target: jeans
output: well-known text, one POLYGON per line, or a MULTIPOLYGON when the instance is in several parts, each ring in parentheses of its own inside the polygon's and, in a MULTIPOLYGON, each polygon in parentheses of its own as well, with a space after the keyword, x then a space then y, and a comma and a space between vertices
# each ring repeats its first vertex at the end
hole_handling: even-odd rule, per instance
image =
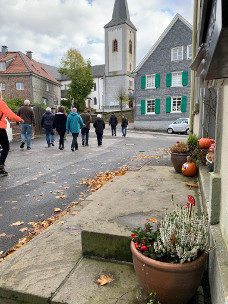
POLYGON ((51 133, 51 142, 53 143, 55 138, 55 134, 52 128, 45 128, 46 140, 48 145, 50 145, 50 136, 49 136, 51 133))
POLYGON ((126 136, 127 127, 122 127, 122 135, 125 136, 126 136))
POLYGON ((82 139, 83 143, 85 140, 85 144, 88 145, 89 135, 89 129, 87 128, 82 128, 81 131, 82 139), (86 137, 86 141, 85 139, 86 137))
POLYGON ((25 142, 26 132, 27 134, 27 147, 31 147, 30 146, 32 131, 32 124, 21 124, 21 142, 25 142))
POLYGON ((74 149, 74 147, 77 151, 78 147, 77 138, 79 134, 80 133, 72 133, 73 138, 72 141, 71 148, 74 149))
POLYGON ((114 135, 116 135, 116 126, 112 126, 111 124, 112 137, 114 135))
POLYGON ((1 166, 4 165, 6 159, 9 151, 9 143, 7 134, 6 129, 0 129, 0 144, 2 147, 2 151, 0 157, 0 164, 1 166))

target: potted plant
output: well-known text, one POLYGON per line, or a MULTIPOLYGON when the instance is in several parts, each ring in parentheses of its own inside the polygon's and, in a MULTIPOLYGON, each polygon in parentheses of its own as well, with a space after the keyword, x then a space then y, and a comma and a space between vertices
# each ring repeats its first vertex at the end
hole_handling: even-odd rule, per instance
POLYGON ((187 161, 187 157, 189 154, 189 147, 186 143, 177 141, 174 145, 170 147, 171 160, 173 165, 176 172, 181 173, 182 171, 182 165, 187 161))
POLYGON ((156 292, 158 301, 164 304, 185 304, 193 297, 201 281, 209 248, 208 233, 208 219, 203 213, 200 218, 195 212, 191 211, 194 204, 194 198, 188 195, 188 208, 176 206, 175 210, 171 213, 166 212, 164 218, 159 223, 153 218, 143 227, 138 228, 132 232, 131 250, 133 258, 133 262, 137 277, 145 293, 149 295, 152 291, 156 292))

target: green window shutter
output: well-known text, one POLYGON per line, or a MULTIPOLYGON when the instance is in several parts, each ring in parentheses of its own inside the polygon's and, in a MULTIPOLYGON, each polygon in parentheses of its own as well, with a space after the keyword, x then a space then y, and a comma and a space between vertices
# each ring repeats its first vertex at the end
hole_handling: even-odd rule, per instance
POLYGON ((171 111, 171 97, 167 97, 166 100, 166 113, 170 113, 171 111))
POLYGON ((145 100, 141 100, 141 114, 145 114, 146 112, 146 101, 145 100))
POLYGON ((172 81, 172 74, 170 73, 169 72, 166 76, 166 85, 167 87, 171 87, 172 81))
POLYGON ((181 112, 186 112, 187 104, 187 96, 182 96, 181 99, 181 112))
POLYGON ((156 88, 160 87, 160 74, 155 74, 155 86, 156 88))
POLYGON ((183 71, 182 74, 182 85, 185 86, 188 84, 188 71, 183 71))
POLYGON ((156 114, 160 114, 160 99, 155 99, 155 112, 156 114))
POLYGON ((145 76, 141 76, 141 88, 144 89, 146 88, 146 76, 144 75, 145 76))

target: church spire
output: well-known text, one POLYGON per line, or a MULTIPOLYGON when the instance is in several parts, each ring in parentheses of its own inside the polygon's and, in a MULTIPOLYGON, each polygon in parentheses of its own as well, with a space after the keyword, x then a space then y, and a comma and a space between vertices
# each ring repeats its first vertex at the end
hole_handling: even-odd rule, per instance
POLYGON ((132 29, 137 30, 131 21, 130 18, 128 7, 127 0, 115 0, 115 2, 113 12, 112 19, 109 23, 104 26, 104 28, 107 28, 123 24, 125 23, 129 25, 132 29))

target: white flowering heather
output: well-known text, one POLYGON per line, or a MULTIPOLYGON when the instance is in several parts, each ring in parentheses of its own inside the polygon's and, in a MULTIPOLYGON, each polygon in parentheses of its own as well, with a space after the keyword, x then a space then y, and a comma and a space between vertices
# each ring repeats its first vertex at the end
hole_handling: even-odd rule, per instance
POLYGON ((178 263, 183 263, 189 261, 195 260, 198 256, 205 252, 208 252, 209 248, 208 233, 208 221, 207 217, 203 214, 200 219, 193 211, 190 217, 189 214, 189 209, 176 206, 175 212, 168 214, 167 211, 164 218, 161 222, 160 228, 156 242, 154 242, 154 250, 157 256, 163 257, 171 262, 178 263))

